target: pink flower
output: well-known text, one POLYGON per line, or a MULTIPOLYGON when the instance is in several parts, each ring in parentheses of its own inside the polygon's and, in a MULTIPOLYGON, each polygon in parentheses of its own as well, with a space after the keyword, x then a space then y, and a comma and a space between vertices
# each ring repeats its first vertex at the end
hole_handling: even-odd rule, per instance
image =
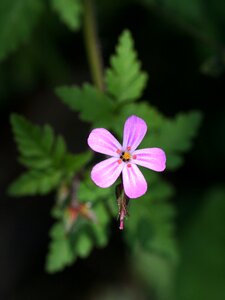
POLYGON ((149 148, 137 150, 135 149, 139 146, 147 131, 147 126, 144 120, 134 115, 127 119, 124 126, 123 139, 123 145, 121 145, 113 135, 107 130, 103 128, 95 128, 90 134, 88 138, 88 144, 90 148, 97 152, 111 156, 110 158, 106 159, 94 166, 91 172, 91 177, 96 185, 102 188, 106 188, 110 186, 115 182, 122 172, 122 180, 125 193, 129 198, 138 198, 147 192, 147 183, 143 175, 137 165, 139 165, 153 170, 159 172, 165 170, 166 156, 163 150, 159 148, 149 148))

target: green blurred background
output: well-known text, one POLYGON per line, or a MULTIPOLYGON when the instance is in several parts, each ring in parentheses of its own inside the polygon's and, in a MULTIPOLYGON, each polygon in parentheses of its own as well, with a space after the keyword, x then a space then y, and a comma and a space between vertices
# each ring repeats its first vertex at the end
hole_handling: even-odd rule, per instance
MULTIPOLYGON (((6 196, 6 187, 21 171, 16 159, 17 154, 9 123, 10 112, 17 112, 40 124, 49 123, 53 125, 56 131, 64 135, 72 152, 86 149, 86 138, 89 128, 87 124, 79 121, 78 116, 62 104, 54 94, 54 87, 64 84, 78 84, 91 81, 84 43, 82 26, 75 31, 68 29, 52 8, 50 1, 14 0, 10 4, 5 0, 0 2, 0 96, 1 166, 0 181, 1 191, 0 206, 0 293, 2 300, 51 299, 168 299, 168 281, 171 274, 165 266, 157 259, 140 257, 131 264, 120 233, 115 228, 112 232, 109 245, 104 249, 96 250, 85 260, 79 259, 74 266, 58 274, 48 276, 44 271, 44 263, 48 240, 48 231, 53 221, 48 213, 53 203, 53 196, 14 199, 6 196), (149 280, 152 268, 159 271, 154 283, 149 280), (21 26, 22 39, 16 26, 21 26), (150 286, 158 286, 157 293, 150 286), (10 46, 5 50, 3 43, 10 46), (142 277, 138 276, 140 269, 142 277)), ((180 252, 178 268, 174 275, 174 291, 172 300, 225 300, 225 187, 224 183, 225 149, 225 73, 225 1, 221 0, 138 0, 111 1, 95 0, 95 6, 103 61, 106 66, 121 32, 126 28, 132 32, 138 54, 144 69, 149 73, 149 82, 143 98, 148 100, 167 116, 174 116, 177 112, 197 109, 203 112, 203 122, 193 148, 185 157, 185 164, 175 173, 168 172, 165 176, 176 187, 176 196, 172 199, 177 209, 176 222, 176 235, 180 252)))

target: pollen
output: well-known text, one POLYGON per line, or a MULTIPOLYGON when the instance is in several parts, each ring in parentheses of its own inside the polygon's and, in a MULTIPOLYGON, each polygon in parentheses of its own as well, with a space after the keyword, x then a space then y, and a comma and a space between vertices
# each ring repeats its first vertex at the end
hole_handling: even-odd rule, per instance
POLYGON ((121 157, 120 158, 124 161, 126 162, 130 160, 132 156, 131 155, 129 152, 122 152, 121 157))

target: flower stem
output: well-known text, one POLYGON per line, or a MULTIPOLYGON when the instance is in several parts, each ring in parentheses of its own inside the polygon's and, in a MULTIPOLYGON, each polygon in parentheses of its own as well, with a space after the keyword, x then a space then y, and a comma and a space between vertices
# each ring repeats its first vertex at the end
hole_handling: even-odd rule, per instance
POLYGON ((98 40, 96 22, 95 18, 93 1, 91 0, 84 0, 84 38, 86 47, 87 55, 89 63, 92 79, 95 85, 98 89, 102 91, 104 90, 103 69, 101 56, 99 44, 98 40))

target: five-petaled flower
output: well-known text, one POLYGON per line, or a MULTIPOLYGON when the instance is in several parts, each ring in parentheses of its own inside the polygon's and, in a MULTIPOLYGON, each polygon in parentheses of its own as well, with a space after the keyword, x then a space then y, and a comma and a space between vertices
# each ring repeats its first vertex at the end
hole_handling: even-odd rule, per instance
POLYGON ((132 114, 125 122, 123 136, 123 144, 121 145, 113 135, 107 130, 103 128, 97 128, 92 130, 88 138, 88 144, 94 151, 111 156, 111 157, 104 160, 93 167, 91 174, 92 179, 97 186, 104 188, 111 186, 117 179, 122 171, 122 180, 125 193, 129 198, 138 198, 147 192, 147 183, 143 175, 137 166, 138 165, 160 172, 164 170, 166 165, 166 156, 163 150, 159 148, 149 148, 137 150, 136 149, 143 139, 147 131, 147 126, 144 120, 132 114))

